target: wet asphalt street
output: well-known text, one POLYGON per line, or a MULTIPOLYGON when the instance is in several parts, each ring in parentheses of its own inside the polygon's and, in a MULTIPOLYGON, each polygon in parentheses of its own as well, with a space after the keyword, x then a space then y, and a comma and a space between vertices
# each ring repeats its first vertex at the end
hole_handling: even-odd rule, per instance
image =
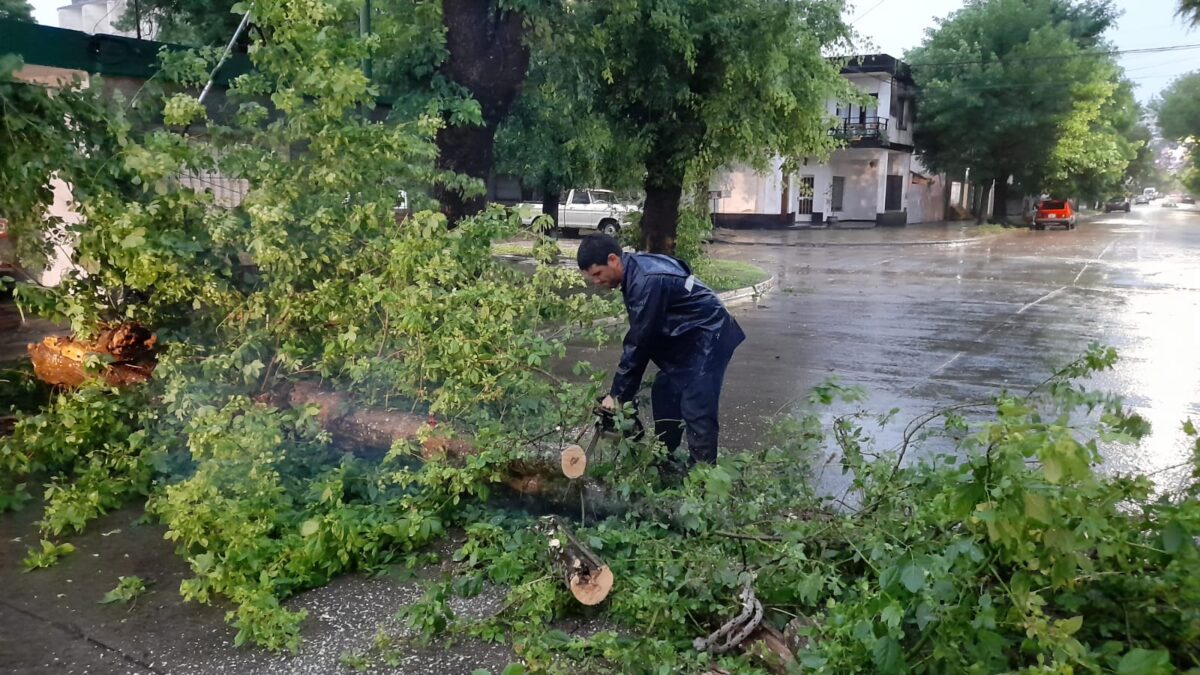
MULTIPOLYGON (((730 368, 722 401, 723 445, 745 448, 762 431, 764 417, 792 410, 811 387, 834 375, 868 390, 867 408, 880 412, 899 407, 901 424, 927 410, 992 396, 1002 390, 1027 390, 1096 341, 1117 348, 1122 358, 1115 371, 1092 380, 1093 386, 1120 393, 1153 424, 1153 435, 1138 448, 1109 449, 1107 466, 1118 471, 1154 471, 1187 460, 1187 450, 1180 424, 1188 415, 1200 420, 1200 213, 1193 208, 1169 209, 1154 205, 1123 213, 1096 216, 1073 231, 1013 231, 961 243, 939 244, 917 243, 971 236, 962 226, 917 226, 881 232, 718 232, 714 255, 755 262, 778 276, 779 287, 758 303, 733 310, 749 336, 730 368)), ((883 431, 879 437, 890 445, 899 430, 883 431)), ((1156 477, 1169 482, 1171 471, 1156 477)))

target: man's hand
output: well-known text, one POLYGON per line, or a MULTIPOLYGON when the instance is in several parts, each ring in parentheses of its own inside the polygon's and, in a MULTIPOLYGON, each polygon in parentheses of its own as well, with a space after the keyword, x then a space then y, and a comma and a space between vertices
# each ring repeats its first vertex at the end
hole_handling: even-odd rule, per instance
POLYGON ((614 411, 617 406, 615 399, 611 395, 607 395, 600 404, 601 408, 608 411, 614 411))

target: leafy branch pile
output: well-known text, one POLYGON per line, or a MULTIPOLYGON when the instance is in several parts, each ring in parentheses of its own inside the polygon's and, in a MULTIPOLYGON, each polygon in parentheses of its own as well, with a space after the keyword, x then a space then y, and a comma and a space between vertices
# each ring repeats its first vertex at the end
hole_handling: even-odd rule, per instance
MULTIPOLYGON (((1072 382, 1113 365, 1113 351, 1095 348, 1028 396, 1004 394, 991 403, 992 417, 968 424, 963 405, 923 417, 910 424, 899 447, 881 452, 863 430, 864 414, 843 415, 824 425, 818 412, 780 427, 776 442, 692 472, 683 486, 640 495, 632 512, 578 532, 605 560, 619 581, 597 619, 615 628, 578 638, 553 629, 557 619, 578 614, 557 579, 548 575, 546 543, 523 519, 496 512, 467 527, 468 541, 456 555, 464 567, 458 576, 405 615, 428 638, 447 627, 487 639, 511 639, 528 665, 554 672, 701 672, 711 660, 691 648, 693 638, 705 635, 738 612, 740 589, 751 583, 771 622, 787 634, 798 661, 789 666, 755 654, 716 658, 724 672, 800 669, 831 673, 1054 672, 1167 673, 1200 669, 1200 587, 1194 574, 1200 521, 1200 437, 1190 422, 1184 426, 1193 443, 1189 477, 1173 493, 1156 495, 1149 477, 1110 476, 1100 471, 1100 447, 1137 442, 1149 428, 1114 397, 1085 390, 1072 382), (452 589, 470 593, 485 580, 511 589, 504 613, 481 623, 455 623, 446 603, 452 589), (832 449, 851 485, 839 499, 812 493, 812 471, 832 449), (904 463, 906 453, 923 459, 904 463)), ((856 399, 855 391, 830 383, 814 391, 813 402, 856 399)), ((619 469, 632 488, 646 481, 635 461, 619 469)))
POLYGON ((442 215, 420 211, 398 225, 393 212, 398 189, 458 178, 435 172, 432 139, 438 120, 385 121, 359 65, 372 42, 346 39, 341 27, 356 20, 354 3, 263 0, 253 10, 272 38, 252 51, 256 69, 207 106, 183 91, 198 91, 213 66, 213 53, 164 54, 164 75, 129 99, 107 94, 102 81, 49 93, 12 79, 17 63, 6 59, 2 75, 5 169, 31 171, 4 198, 3 208, 26 260, 35 258, 49 228, 73 242, 73 270, 58 288, 20 285, 15 293, 24 310, 64 320, 82 338, 116 323, 139 323, 154 330, 163 346, 149 386, 119 391, 96 384, 56 394, 45 408, 20 414, 11 435, 0 439, 0 491, 5 508, 21 507, 35 481, 44 482, 43 543, 26 559, 28 568, 47 566, 72 549, 55 541, 129 500, 143 496, 195 573, 180 590, 194 601, 230 600, 239 638, 274 648, 296 647, 303 614, 283 609, 279 600, 344 572, 374 567, 401 558, 461 521, 459 501, 485 495, 502 468, 548 426, 574 424, 593 384, 565 385, 545 371, 549 360, 563 356, 566 339, 614 310, 610 302, 570 290, 582 280, 550 263, 557 252, 551 240, 540 239, 535 255, 543 263, 530 275, 493 259, 492 241, 517 234, 517 216, 497 208, 449 227, 442 215), (278 391, 301 379, 356 393, 357 403, 438 416, 427 435, 451 435, 468 428, 481 452, 461 463, 419 466, 415 444, 397 444, 383 461, 366 461, 332 445, 311 408, 276 405, 278 391), (73 188, 81 221, 45 223, 43 179, 54 168, 73 188), (204 188, 213 174, 243 187, 245 198, 231 205, 204 188))

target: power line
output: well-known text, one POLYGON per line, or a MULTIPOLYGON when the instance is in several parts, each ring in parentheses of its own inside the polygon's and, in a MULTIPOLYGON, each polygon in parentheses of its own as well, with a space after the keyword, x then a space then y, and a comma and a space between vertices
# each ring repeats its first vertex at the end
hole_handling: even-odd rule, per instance
POLYGON ((879 7, 888 0, 880 0, 868 9, 858 15, 851 20, 850 25, 852 26, 867 15, 879 7))
POLYGON ((1113 50, 1084 52, 1068 55, 1029 57, 1010 57, 1001 59, 964 61, 933 63, 914 63, 908 64, 910 68, 976 65, 989 65, 1015 63, 1057 61, 1068 60, 1077 58, 1098 57, 1169 52, 1200 48, 1200 43, 1125 50, 1113 50))

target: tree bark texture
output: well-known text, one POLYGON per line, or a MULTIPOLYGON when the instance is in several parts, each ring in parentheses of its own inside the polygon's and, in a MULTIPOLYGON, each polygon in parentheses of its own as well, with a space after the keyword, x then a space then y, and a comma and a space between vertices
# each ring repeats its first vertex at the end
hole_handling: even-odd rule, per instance
MULTIPOLYGON (((436 167, 486 182, 493 165, 495 132, 524 83, 529 61, 529 51, 524 42, 524 17, 519 13, 501 9, 498 0, 442 0, 442 11, 448 57, 439 70, 442 75, 465 89, 480 105, 483 125, 449 125, 437 132, 436 143, 439 153, 436 167)), ((451 224, 481 211, 486 203, 485 197, 465 198, 456 188, 439 185, 433 190, 451 224)))
POLYGON ((682 181, 674 185, 661 185, 648 177, 645 186, 646 197, 641 222, 641 248, 648 253, 674 254, 679 214, 679 207, 682 194, 682 181))
POLYGON ((1007 222, 1007 204, 1009 189, 1007 178, 997 179, 995 183, 994 205, 992 217, 993 222, 1004 224, 1007 222))
POLYGON ((542 213, 548 216, 552 219, 554 227, 557 228, 559 224, 559 210, 561 199, 561 190, 557 189, 543 188, 542 213))
MULTIPOLYGON (((468 438, 450 438, 434 434, 424 438, 423 432, 438 425, 436 418, 402 411, 363 406, 344 393, 328 389, 311 382, 297 382, 270 389, 255 399, 260 403, 280 408, 311 406, 317 407, 317 422, 347 451, 387 451, 397 441, 418 440, 423 461, 441 459, 460 464, 479 452, 479 448, 468 438)), ((101 378, 111 386, 124 387, 147 383, 153 375, 155 336, 144 328, 133 324, 104 329, 92 343, 65 337, 52 337, 28 347, 37 378, 49 384, 71 388, 101 378), (97 369, 88 369, 87 362, 92 354, 104 355, 113 361, 97 369)), ((570 478, 559 448, 543 448, 526 458, 510 461, 502 471, 501 482, 520 495, 536 497, 541 501, 573 509, 586 497, 590 514, 618 514, 628 505, 596 482, 570 478)), ((0 417, 0 435, 11 431, 11 419, 0 417)))

